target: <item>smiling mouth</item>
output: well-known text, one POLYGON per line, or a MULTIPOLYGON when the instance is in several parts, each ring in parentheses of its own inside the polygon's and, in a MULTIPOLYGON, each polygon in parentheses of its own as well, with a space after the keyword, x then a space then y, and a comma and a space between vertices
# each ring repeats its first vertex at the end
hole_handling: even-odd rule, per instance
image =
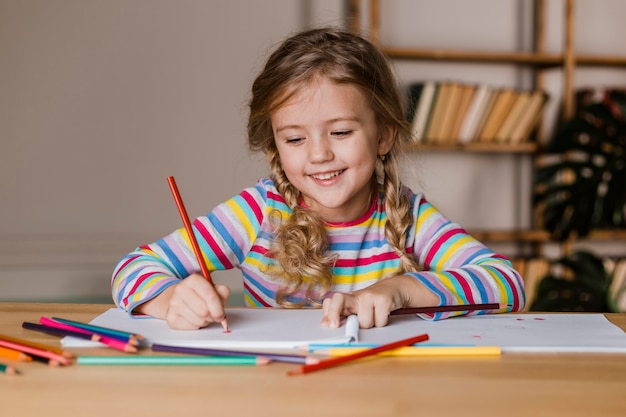
POLYGON ((333 178, 342 174, 345 170, 339 170, 337 171, 324 173, 316 174, 311 174, 310 176, 315 179, 318 180, 328 180, 333 178))

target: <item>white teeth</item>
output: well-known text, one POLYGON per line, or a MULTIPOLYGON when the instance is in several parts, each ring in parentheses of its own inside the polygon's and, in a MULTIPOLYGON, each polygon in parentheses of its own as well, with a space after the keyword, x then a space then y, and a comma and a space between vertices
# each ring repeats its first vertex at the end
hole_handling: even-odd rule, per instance
POLYGON ((313 178, 320 180, 327 180, 332 178, 341 174, 342 171, 334 171, 336 172, 319 174, 312 175, 313 178))

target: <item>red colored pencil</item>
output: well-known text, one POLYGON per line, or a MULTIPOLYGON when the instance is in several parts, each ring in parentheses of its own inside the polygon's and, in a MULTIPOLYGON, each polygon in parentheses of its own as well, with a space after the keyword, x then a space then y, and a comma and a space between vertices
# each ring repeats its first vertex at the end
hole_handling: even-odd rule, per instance
MULTIPOLYGON (((167 179, 169 185, 178 209, 180 215, 190 240, 193 249, 201 270, 202 274, 212 286, 213 282, 210 273, 206 264, 192 228, 190 221, 181 196, 173 176, 169 176, 167 179)), ((221 323, 225 332, 229 332, 229 330, 226 318, 221 323)))
POLYGON ((406 308, 402 308, 391 312, 390 315, 417 314, 425 314, 441 312, 464 311, 489 310, 497 310, 508 307, 506 305, 495 303, 487 303, 483 304, 454 305, 424 307, 406 308))
POLYGON ((324 360, 316 364, 304 365, 298 368, 291 370, 286 374, 290 375, 298 375, 312 372, 332 367, 369 356, 375 355, 379 353, 395 349, 400 347, 409 346, 429 339, 428 333, 420 335, 365 350, 349 355, 337 357, 330 359, 324 360))

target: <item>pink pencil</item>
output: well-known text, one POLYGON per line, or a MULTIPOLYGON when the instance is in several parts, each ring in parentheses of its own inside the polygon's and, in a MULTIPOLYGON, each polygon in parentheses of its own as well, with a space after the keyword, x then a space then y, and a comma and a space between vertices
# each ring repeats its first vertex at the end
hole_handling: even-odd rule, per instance
POLYGON ((137 352, 137 349, 133 346, 125 342, 112 338, 99 335, 81 328, 58 322, 54 320, 44 317, 40 317, 40 324, 51 327, 85 334, 92 335, 92 340, 97 341, 110 347, 124 352, 131 353, 137 352))
POLYGON ((48 359, 50 364, 53 365, 56 363, 64 365, 68 365, 72 362, 66 357, 49 351, 15 343, 0 339, 0 346, 12 349, 21 351, 27 354, 44 358, 48 359))

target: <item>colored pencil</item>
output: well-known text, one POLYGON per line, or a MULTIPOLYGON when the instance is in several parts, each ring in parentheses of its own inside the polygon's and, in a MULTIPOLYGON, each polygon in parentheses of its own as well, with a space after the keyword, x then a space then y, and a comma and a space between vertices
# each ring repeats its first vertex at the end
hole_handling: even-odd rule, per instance
POLYGON ((428 334, 423 334, 394 342, 373 348, 360 351, 349 355, 323 360, 316 364, 307 365, 303 365, 298 368, 288 371, 287 375, 299 375, 333 367, 340 365, 359 359, 395 349, 402 347, 411 345, 428 340, 429 338, 428 334))
POLYGON ((36 331, 56 336, 68 336, 87 340, 98 341, 100 336, 88 333, 89 332, 82 332, 66 329, 50 326, 51 325, 33 323, 29 322, 23 322, 21 326, 25 329, 36 331))
POLYGON ((187 354, 200 355, 227 356, 232 356, 236 357, 241 356, 254 356, 267 358, 271 361, 306 364, 311 364, 318 363, 321 359, 308 356, 292 354, 286 354, 263 352, 256 352, 216 349, 199 348, 175 346, 156 344, 152 344, 152 350, 158 352, 166 352, 187 354))
POLYGON ((90 340, 96 341, 112 348, 129 353, 136 353, 138 348, 127 342, 128 338, 119 339, 97 334, 82 328, 43 317, 41 317, 40 322, 44 325, 63 332, 70 333, 69 335, 76 334, 81 335, 81 338, 86 338, 90 340))
POLYGON ((47 320, 51 320, 57 323, 61 323, 75 329, 78 328, 94 334, 97 334, 101 336, 119 340, 134 345, 139 345, 144 339, 143 335, 138 334, 115 329, 103 327, 71 320, 55 317, 50 319, 41 316, 40 321, 42 324, 55 325, 47 320))
POLYGON ((19 371, 15 368, 9 365, 8 365, 1 363, 0 364, 0 373, 3 373, 11 375, 15 375, 19 374, 19 371))
POLYGON ((265 365, 271 362, 267 359, 254 356, 190 356, 159 356, 143 355, 121 356, 84 356, 80 355, 77 360, 79 365, 265 365))
POLYGON ((32 361, 32 357, 18 350, 2 347, 0 347, 0 358, 16 361, 32 361))
POLYGON ((485 303, 483 304, 453 305, 441 306, 420 307, 408 308, 402 308, 391 312, 390 315, 419 314, 425 314, 441 312, 466 311, 487 310, 499 310, 508 306, 497 303, 485 303))
MULTIPOLYGON (((45 344, 34 342, 19 338, 8 336, 9 335, 0 334, 0 341, 10 342, 16 344, 33 348, 48 351, 54 353, 60 356, 64 356, 67 358, 73 358, 76 356, 72 353, 57 347, 45 344)), ((7 347, 5 344, 1 346, 7 347)), ((24 351, 21 349, 17 349, 20 350, 24 351)))
MULTIPOLYGON (((167 179, 169 186, 173 196, 181 218, 187 233, 204 278, 212 285, 214 284, 198 243, 196 239, 185 207, 181 196, 173 176, 169 176, 167 179)), ((225 332, 230 332, 226 318, 221 323, 225 332)))
POLYGON ((49 364, 54 366, 58 364, 63 365, 70 365, 70 359, 66 356, 52 352, 53 351, 46 350, 4 340, 0 339, 0 346, 5 347, 16 350, 19 350, 31 356, 35 356, 47 359, 49 364))
MULTIPOLYGON (((466 356, 497 356, 501 355, 501 348, 498 346, 472 346, 458 347, 452 346, 448 347, 416 346, 405 346, 393 350, 380 353, 381 356, 419 357, 466 356)), ((314 354, 325 355, 331 357, 336 357, 345 356, 368 349, 361 347, 335 347, 332 348, 316 350, 314 354)))

